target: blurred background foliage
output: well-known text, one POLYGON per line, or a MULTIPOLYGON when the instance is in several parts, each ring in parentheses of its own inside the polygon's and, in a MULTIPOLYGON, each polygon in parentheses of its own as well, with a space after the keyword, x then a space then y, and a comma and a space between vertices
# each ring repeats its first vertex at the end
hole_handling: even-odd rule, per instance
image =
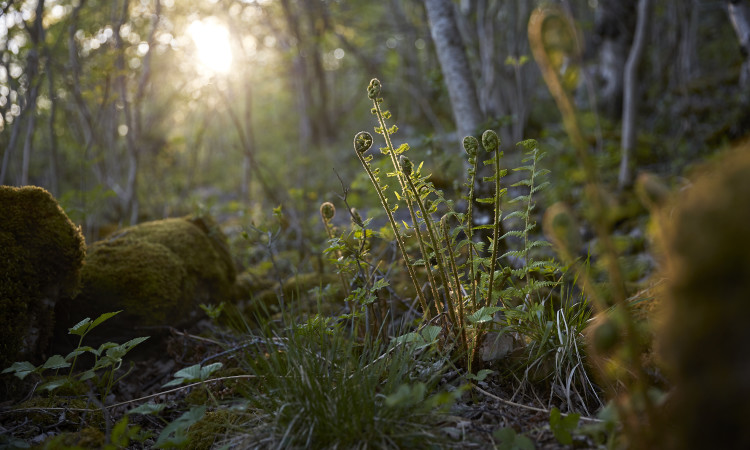
MULTIPOLYGON (((0 184, 42 186, 52 192, 91 242, 122 225, 207 210, 231 228, 230 216, 257 223, 282 204, 287 226, 300 242, 311 226, 323 233, 317 215, 320 202, 336 200, 346 187, 350 206, 373 207, 377 204, 352 152, 351 141, 356 132, 374 126, 364 88, 372 77, 379 77, 399 131, 395 145, 408 141, 440 188, 460 187, 462 170, 460 140, 424 1, 411 0, 355 1, 335 0, 20 0, 0 2, 0 184)), ((507 150, 522 138, 536 138, 549 154, 554 186, 549 195, 575 203, 582 184, 581 170, 555 105, 529 49, 527 23, 532 10, 543 3, 552 4, 571 17, 581 33, 574 37, 563 20, 548 20, 543 34, 553 65, 575 101, 581 126, 606 182, 615 185, 620 157, 623 65, 632 44, 638 18, 635 3, 628 0, 493 1, 463 0, 450 2, 473 79, 484 128, 497 129, 507 150)), ((630 165, 635 172, 649 171, 676 178, 690 165, 744 135, 748 125, 748 92, 741 74, 746 63, 727 2, 702 0, 652 0, 650 7, 647 41, 638 74, 637 144, 630 165)))

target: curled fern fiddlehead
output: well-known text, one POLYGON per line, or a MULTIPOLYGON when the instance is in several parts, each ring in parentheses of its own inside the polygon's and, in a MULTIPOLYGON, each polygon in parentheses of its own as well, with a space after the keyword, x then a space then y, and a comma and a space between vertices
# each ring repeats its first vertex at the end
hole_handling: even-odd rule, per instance
POLYGON ((365 152, 370 149, 373 143, 373 138, 371 134, 365 131, 361 131, 355 135, 354 142, 354 147, 357 152, 361 154, 365 152))
POLYGON ((321 216, 325 222, 330 222, 334 217, 336 212, 335 207, 331 202, 323 202, 320 207, 320 212, 321 216))

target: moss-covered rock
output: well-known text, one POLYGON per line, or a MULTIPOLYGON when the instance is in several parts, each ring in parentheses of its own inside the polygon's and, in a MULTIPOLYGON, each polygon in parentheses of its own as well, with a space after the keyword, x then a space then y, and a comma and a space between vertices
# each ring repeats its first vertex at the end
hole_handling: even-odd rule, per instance
POLYGON ((671 219, 665 227, 665 258, 668 269, 664 324, 658 335, 660 354, 675 385, 675 390, 670 397, 663 423, 656 431, 666 442, 659 443, 658 448, 690 449, 709 448, 750 448, 750 401, 750 327, 747 322, 750 315, 750 146, 744 146, 699 177, 668 212, 671 219))
POLYGON ((80 294, 73 299, 64 303, 65 307, 59 311, 71 325, 84 317, 95 317, 101 313, 120 310, 125 310, 106 324, 106 330, 100 330, 111 340, 154 334, 142 328, 165 326, 184 326, 199 316, 201 303, 216 303, 231 300, 234 294, 235 268, 227 248, 226 239, 212 219, 188 217, 167 219, 145 223, 124 229, 101 241, 94 243, 89 249, 82 272, 82 286, 80 294))
POLYGON ((85 252, 84 239, 78 227, 73 224, 49 192, 41 188, 0 186, 0 368, 6 367, 15 361, 34 357, 44 351, 53 330, 54 306, 59 298, 75 294, 79 283, 79 274, 85 252))

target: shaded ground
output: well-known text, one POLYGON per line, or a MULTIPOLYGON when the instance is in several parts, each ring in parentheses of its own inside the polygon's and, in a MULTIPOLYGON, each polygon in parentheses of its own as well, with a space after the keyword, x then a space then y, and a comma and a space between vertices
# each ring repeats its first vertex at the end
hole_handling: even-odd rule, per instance
MULTIPOLYGON (((201 337, 199 333, 209 330, 209 322, 203 322, 189 332, 171 329, 169 336, 161 341, 155 340, 127 357, 125 361, 134 360, 133 372, 116 384, 107 409, 112 424, 128 410, 148 402, 167 405, 161 417, 169 421, 176 419, 191 405, 206 399, 201 386, 170 388, 162 388, 179 369, 198 363, 223 362, 228 369, 233 366, 232 359, 243 351, 225 351, 226 346, 211 338, 201 337)), ((501 443, 492 435, 498 429, 511 428, 531 439, 536 449, 597 448, 592 438, 576 436, 573 446, 560 445, 549 427, 550 414, 539 401, 528 398, 513 398, 513 389, 493 374, 486 379, 477 383, 477 388, 463 394, 441 421, 435 425, 435 432, 445 437, 445 445, 451 448, 493 448, 501 443)), ((90 402, 86 405, 76 404, 61 394, 51 406, 23 407, 15 412, 11 404, 0 405, 0 432, 5 440, 0 442, 0 447, 14 448, 7 443, 15 439, 37 446, 49 438, 65 432, 76 432, 87 426, 98 426, 105 433, 112 431, 103 426, 97 412, 83 415, 76 409, 82 407, 96 409, 90 402)), ((128 448, 151 448, 165 423, 152 415, 130 415, 130 424, 152 432, 154 436, 141 443, 133 443, 128 448)), ((220 402, 230 402, 238 396, 239 382, 235 379, 210 383, 211 390, 220 402)), ((438 386, 438 390, 452 390, 465 383, 456 372, 447 372, 438 386)), ((85 439, 78 437, 77 444, 87 447, 85 439)), ((230 370, 234 377, 243 375, 230 370)), ((202 445, 187 448, 207 448, 202 445)), ((217 435, 218 442, 223 436, 217 435)))

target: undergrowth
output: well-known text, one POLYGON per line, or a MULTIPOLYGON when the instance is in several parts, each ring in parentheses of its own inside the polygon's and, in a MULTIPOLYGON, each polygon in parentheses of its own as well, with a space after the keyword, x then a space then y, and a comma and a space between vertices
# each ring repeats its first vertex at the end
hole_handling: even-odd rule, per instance
POLYGON ((524 154, 521 166, 513 169, 519 180, 509 186, 503 183, 509 171, 502 166, 503 153, 497 134, 490 130, 483 132, 481 143, 474 137, 466 137, 463 142, 468 164, 466 195, 456 201, 450 200, 430 182, 430 175, 423 173, 423 163, 414 163, 407 156, 409 144, 393 145, 392 136, 399 128, 388 124, 391 114, 384 108, 380 82, 374 78, 368 87, 368 95, 373 103, 372 113, 377 119, 376 133, 382 135, 385 145, 379 149, 393 168, 384 175, 373 164, 376 155, 367 153, 375 141, 369 132, 359 132, 354 139, 355 152, 378 195, 421 309, 421 325, 440 325, 441 349, 470 374, 482 366, 478 358, 481 346, 489 331, 511 334, 526 355, 520 367, 524 383, 549 382, 555 387, 551 392, 560 393, 570 407, 598 404, 596 389, 585 373, 583 331, 590 316, 585 299, 565 282, 567 271, 544 251, 549 245, 540 235, 535 222, 536 197, 549 185, 544 179, 549 171, 541 167, 544 154, 533 139, 521 142, 515 147, 524 154), (489 224, 475 224, 474 209, 477 204, 487 204, 495 214, 489 224), (480 183, 491 184, 491 197, 479 197, 480 183), (397 218, 400 207, 406 207, 410 221, 397 218), (490 168, 490 175, 479 177, 484 166, 490 168), (457 210, 457 204, 466 205, 463 212, 457 210))

